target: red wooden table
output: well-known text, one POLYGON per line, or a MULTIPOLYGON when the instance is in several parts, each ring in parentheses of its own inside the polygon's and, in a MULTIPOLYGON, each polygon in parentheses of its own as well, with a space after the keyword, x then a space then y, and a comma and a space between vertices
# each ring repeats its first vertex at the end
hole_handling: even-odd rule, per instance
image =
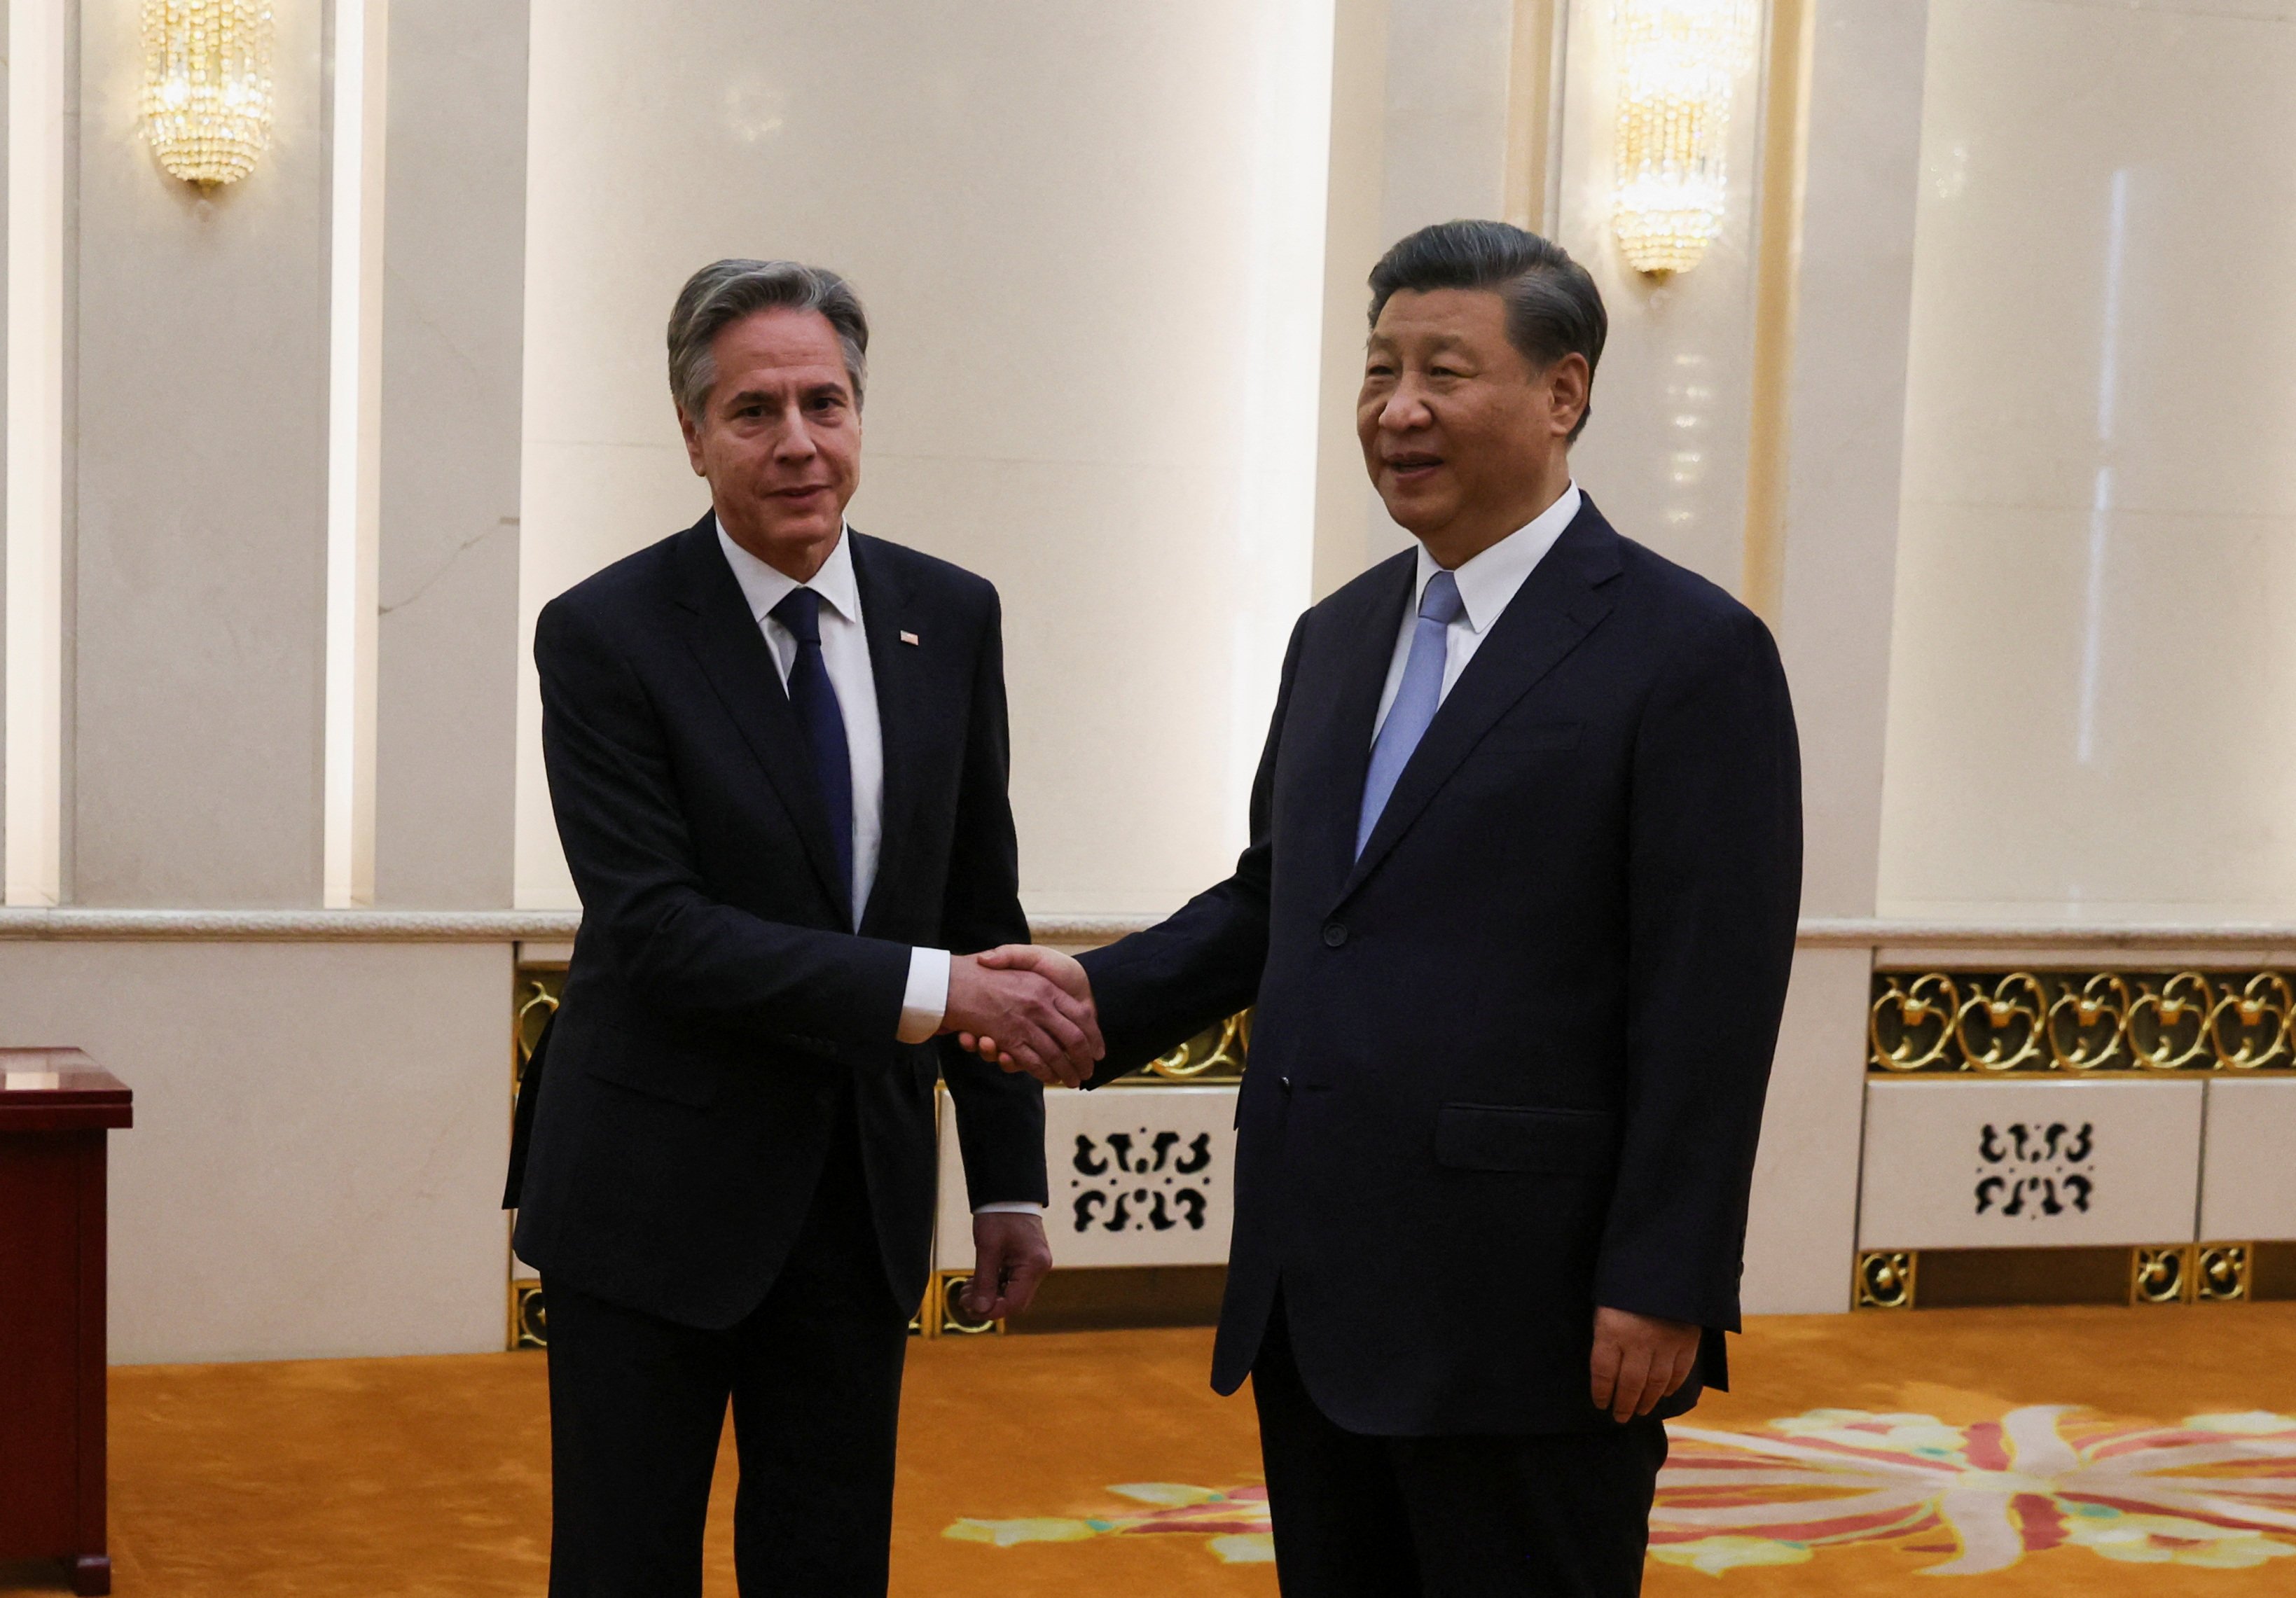
POLYGON ((111 1591, 106 1520, 106 1133, 132 1124, 131 1094, 119 1081, 75 1049, 0 1049, 0 1559, 57 1558, 68 1565, 75 1594, 101 1594, 111 1591))

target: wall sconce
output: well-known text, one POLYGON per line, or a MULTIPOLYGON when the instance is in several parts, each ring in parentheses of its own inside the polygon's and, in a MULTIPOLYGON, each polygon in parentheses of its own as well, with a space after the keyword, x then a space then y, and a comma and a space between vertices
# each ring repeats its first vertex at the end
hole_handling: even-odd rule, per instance
POLYGON ((1728 193, 1724 162, 1735 81, 1751 66, 1759 0, 1611 0, 1617 67, 1616 186, 1613 226, 1628 262, 1640 272, 1660 276, 1693 268, 1719 230, 1728 193))
POLYGON ((268 143, 273 119, 274 13, 268 0, 143 0, 142 22, 145 63, 142 111, 144 135, 168 173, 206 189, 248 176, 268 143))

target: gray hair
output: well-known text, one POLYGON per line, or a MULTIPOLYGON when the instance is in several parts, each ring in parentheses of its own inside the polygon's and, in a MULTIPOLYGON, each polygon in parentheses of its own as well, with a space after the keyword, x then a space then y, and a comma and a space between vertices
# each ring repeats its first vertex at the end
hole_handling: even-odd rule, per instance
MULTIPOLYGON (((1488 220, 1458 220, 1425 226, 1393 245, 1371 273, 1370 319, 1374 327, 1388 299, 1398 291, 1449 289, 1487 290, 1498 293, 1505 303, 1507 337, 1535 369, 1543 370, 1570 353, 1585 358, 1591 380, 1607 338, 1607 313, 1593 277, 1558 244, 1512 225, 1488 220)), ((1591 402, 1569 437, 1575 443, 1591 414, 1591 402)))
POLYGON ((833 271, 791 261, 726 258, 696 271, 679 293, 668 326, 668 380, 675 401, 685 416, 699 422, 718 374, 712 353, 713 339, 726 327, 758 311, 781 308, 818 312, 829 322, 840 342, 857 409, 860 406, 865 383, 868 327, 862 304, 850 285, 833 271))

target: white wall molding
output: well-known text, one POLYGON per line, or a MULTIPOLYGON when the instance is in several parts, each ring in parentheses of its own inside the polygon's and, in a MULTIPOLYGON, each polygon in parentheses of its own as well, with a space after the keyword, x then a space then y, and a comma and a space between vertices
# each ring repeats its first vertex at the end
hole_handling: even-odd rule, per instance
MULTIPOLYGON (((2005 954, 2036 965, 2078 963, 2115 955, 2163 964, 2259 965, 2296 963, 2296 923, 2150 923, 2086 927, 1968 924, 1894 920, 1809 918, 1800 922, 1797 941, 1802 948, 1870 948, 1880 963, 1997 963, 2005 954)), ((571 939, 581 922, 579 911, 271 910, 137 909, 11 907, 0 910, 0 938, 102 940, 208 940, 504 942, 571 939)), ((1159 923, 1160 914, 1031 914, 1031 935, 1040 943, 1072 948, 1095 947, 1159 923)))

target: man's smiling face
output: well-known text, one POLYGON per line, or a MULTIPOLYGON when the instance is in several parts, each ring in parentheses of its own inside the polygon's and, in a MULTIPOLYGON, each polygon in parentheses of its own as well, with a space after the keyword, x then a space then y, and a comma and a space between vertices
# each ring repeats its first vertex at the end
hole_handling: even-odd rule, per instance
POLYGON ((1542 373, 1508 340, 1505 300, 1494 291, 1444 289, 1398 291, 1384 304, 1368 343, 1357 413, 1358 432, 1371 479, 1394 520, 1423 540, 1480 547, 1522 525, 1554 496, 1546 491, 1587 399, 1584 358, 1570 355, 1542 373))

